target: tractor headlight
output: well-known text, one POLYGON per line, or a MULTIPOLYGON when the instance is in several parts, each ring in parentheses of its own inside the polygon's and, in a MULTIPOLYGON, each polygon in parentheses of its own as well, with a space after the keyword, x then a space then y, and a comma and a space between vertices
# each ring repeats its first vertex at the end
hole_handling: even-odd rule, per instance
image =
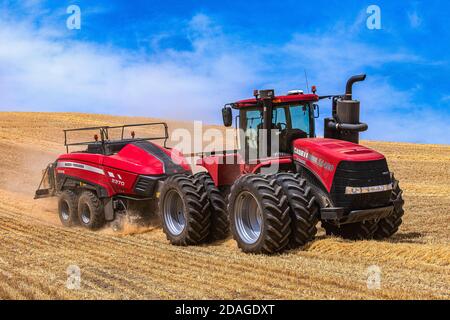
POLYGON ((386 184, 388 185, 383 185, 364 187, 352 187, 348 186, 345 190, 345 194, 353 195, 356 194, 362 194, 371 193, 382 192, 392 190, 392 184, 386 184))
POLYGON ((360 187, 346 187, 345 193, 348 194, 358 194, 362 193, 360 187))

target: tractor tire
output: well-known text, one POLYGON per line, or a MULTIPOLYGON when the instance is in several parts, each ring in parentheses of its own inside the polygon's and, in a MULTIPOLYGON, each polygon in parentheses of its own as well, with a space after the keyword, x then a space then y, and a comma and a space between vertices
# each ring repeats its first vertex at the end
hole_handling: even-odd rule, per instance
POLYGON ((276 179, 254 174, 249 174, 241 177, 235 182, 231 189, 228 204, 228 211, 230 215, 231 232, 239 247, 244 252, 258 254, 270 254, 280 252, 288 245, 291 232, 291 221, 289 209, 288 198, 284 193, 282 187, 277 184, 276 179))
POLYGON ((311 189, 307 184, 306 179, 301 179, 299 174, 287 173, 280 173, 274 176, 277 182, 283 189, 285 195, 287 196, 290 209, 291 225, 291 232, 289 244, 290 249, 294 249, 303 246, 310 241, 313 240, 317 232, 316 226, 319 220, 318 217, 318 207, 315 201, 315 197, 311 194, 311 189))
POLYGON ((210 228, 209 241, 217 241, 226 239, 228 237, 230 229, 230 225, 228 216, 226 203, 220 191, 216 186, 209 173, 205 172, 194 174, 194 178, 198 180, 204 187, 207 193, 210 206, 211 215, 210 220, 211 223, 210 228))
POLYGON ((58 201, 58 213, 61 223, 66 227, 71 227, 79 225, 78 212, 78 198, 77 194, 70 190, 66 190, 60 194, 58 201))
POLYGON ((404 201, 402 196, 403 192, 399 186, 399 181, 393 178, 394 183, 393 184, 392 201, 394 205, 394 209, 393 213, 389 216, 379 221, 377 230, 375 231, 374 238, 378 240, 389 238, 397 232, 399 228, 402 223, 402 218, 404 214, 404 208, 403 210, 404 201))
POLYGON ((103 227, 106 223, 104 209, 103 205, 99 198, 91 191, 84 191, 79 198, 78 205, 78 217, 81 225, 86 228, 92 230, 97 230, 103 227))
POLYGON ((361 222, 346 224, 339 226, 334 225, 330 223, 324 222, 321 223, 323 228, 325 229, 327 235, 332 235, 340 237, 344 239, 351 240, 369 240, 373 238, 374 234, 377 229, 377 221, 365 221, 361 222))
POLYGON ((163 226, 163 230, 171 244, 179 246, 197 245, 206 241, 209 235, 210 227, 210 212, 208 196, 203 185, 192 176, 184 175, 175 175, 170 177, 164 182, 159 199, 159 209, 163 226))

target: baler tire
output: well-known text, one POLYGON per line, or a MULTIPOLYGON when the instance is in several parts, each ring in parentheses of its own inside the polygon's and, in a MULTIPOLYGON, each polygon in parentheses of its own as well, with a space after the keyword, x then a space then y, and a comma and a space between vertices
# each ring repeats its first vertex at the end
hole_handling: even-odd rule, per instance
POLYGON ((306 179, 301 179, 299 174, 289 173, 279 173, 274 176, 278 184, 283 188, 284 194, 288 197, 288 201, 290 209, 291 225, 291 232, 289 244, 289 248, 294 249, 303 246, 314 239, 317 232, 317 228, 316 226, 319 220, 318 215, 318 207, 316 203, 315 196, 311 193, 311 189, 307 184, 306 179))
POLYGON ((212 242, 226 239, 229 235, 230 231, 230 226, 229 219, 227 211, 227 206, 225 200, 220 191, 216 186, 209 173, 205 172, 201 172, 194 175, 194 178, 198 180, 204 187, 207 193, 210 206, 211 215, 210 218, 211 225, 210 226, 210 232, 208 240, 212 242))
POLYGON ((61 223, 66 227, 71 227, 79 225, 78 212, 78 197, 76 193, 70 190, 64 190, 60 195, 58 199, 58 213, 61 223))
POLYGON ((210 227, 210 212, 208 196, 203 185, 197 181, 193 176, 184 175, 180 174, 169 177, 165 182, 161 190, 159 201, 159 211, 161 218, 164 233, 171 244, 179 246, 197 245, 205 242, 209 235, 210 227), (174 213, 174 209, 183 211, 174 213), (183 220, 181 223, 177 218, 183 220), (179 204, 179 208, 174 206, 179 204))
POLYGON ((89 191, 84 191, 79 198, 78 205, 78 217, 81 225, 86 228, 94 231, 101 229, 105 225, 106 221, 105 216, 104 207, 101 201, 93 192, 89 191), (85 215, 89 213, 89 216, 85 215))
POLYGON ((402 223, 402 218, 404 214, 404 208, 403 210, 404 201, 402 196, 403 192, 399 185, 399 180, 394 179, 392 195, 392 201, 394 205, 394 209, 393 213, 389 216, 379 221, 374 236, 375 240, 380 240, 388 238, 392 236, 397 232, 399 228, 402 223))
POLYGON ((239 178, 233 185, 229 196, 228 209, 232 234, 242 252, 257 254, 271 254, 280 252, 288 246, 291 229, 291 221, 287 196, 284 193, 282 187, 277 184, 276 179, 254 174, 247 174, 239 178), (250 204, 258 206, 254 209, 259 218, 253 216, 253 222, 249 221, 251 217, 244 218, 241 212, 252 212, 250 204), (259 225, 259 233, 249 235, 246 231, 254 228, 253 224, 255 219, 259 225), (244 207, 245 203, 247 200, 247 207, 244 207), (249 203, 248 199, 254 203, 249 203))

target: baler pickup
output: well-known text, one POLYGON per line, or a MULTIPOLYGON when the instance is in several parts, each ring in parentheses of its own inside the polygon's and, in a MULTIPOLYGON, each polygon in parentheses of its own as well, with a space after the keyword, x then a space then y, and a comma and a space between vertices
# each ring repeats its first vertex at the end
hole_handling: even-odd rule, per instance
POLYGON ((54 173, 55 165, 54 163, 50 164, 49 164, 43 172, 43 175, 38 188, 35 193, 35 195, 34 199, 38 199, 47 198, 55 196, 55 177, 54 173))

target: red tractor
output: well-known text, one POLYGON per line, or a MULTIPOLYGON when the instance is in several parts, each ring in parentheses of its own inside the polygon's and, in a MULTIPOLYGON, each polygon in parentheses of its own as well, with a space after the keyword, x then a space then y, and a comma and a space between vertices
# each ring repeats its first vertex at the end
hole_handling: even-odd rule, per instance
POLYGON ((304 245, 314 238, 319 220, 327 234, 355 240, 388 238, 398 231, 404 213, 402 192, 397 181, 389 170, 385 157, 380 153, 359 145, 359 132, 367 130, 368 126, 359 121, 360 102, 352 99, 353 83, 365 80, 365 74, 348 79, 345 95, 319 97, 314 86, 312 95, 296 90, 284 96, 275 96, 273 90, 254 91, 254 99, 243 100, 226 105, 222 111, 225 127, 233 126, 233 108, 240 113, 235 117, 240 129, 240 150, 202 153, 198 162, 207 171, 193 175, 187 161, 180 152, 165 147, 168 138, 167 125, 163 123, 146 125, 164 125, 165 137, 124 139, 123 133, 126 126, 121 127, 123 136, 118 140, 109 140, 110 127, 79 129, 75 130, 99 129, 101 138, 87 143, 87 151, 64 154, 50 165, 43 179, 50 187, 36 191, 36 198, 59 195, 59 215, 63 225, 70 226, 79 224, 91 229, 97 229, 131 210, 138 210, 144 216, 151 211, 159 210, 164 232, 173 245, 194 245, 225 238, 231 233, 244 253, 274 253, 304 245), (325 98, 332 99, 332 117, 325 119, 324 138, 316 138, 314 121, 319 112, 318 101, 325 98), (152 139, 164 139, 164 148, 152 143, 152 139))

